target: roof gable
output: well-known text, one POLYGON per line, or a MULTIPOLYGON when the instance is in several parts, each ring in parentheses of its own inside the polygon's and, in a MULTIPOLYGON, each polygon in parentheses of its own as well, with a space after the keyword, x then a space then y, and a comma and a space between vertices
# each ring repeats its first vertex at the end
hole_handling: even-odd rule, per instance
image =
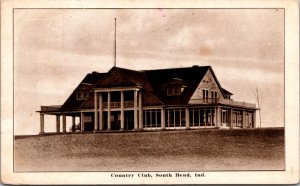
POLYGON ((192 66, 194 67, 186 68, 175 68, 171 69, 151 70, 145 71, 148 78, 156 94, 166 105, 170 105, 187 104, 190 98, 193 94, 195 90, 207 71, 210 67, 211 66, 205 66, 201 67, 197 66, 192 66), (182 93, 178 96, 167 96, 165 88, 165 84, 171 80, 169 79, 175 79, 173 78, 177 78, 182 80, 186 85, 186 87, 182 93))
POLYGON ((94 83, 98 81, 105 75, 105 73, 101 73, 93 72, 94 73, 87 74, 85 77, 75 89, 68 98, 65 102, 61 107, 60 110, 63 111, 69 111, 78 109, 78 107, 86 100, 77 100, 77 92, 81 90, 88 91, 90 91, 92 88, 94 83))
POLYGON ((203 90, 207 90, 209 91, 208 98, 213 98, 212 96, 215 96, 215 94, 213 95, 210 93, 212 91, 217 92, 218 95, 223 97, 222 89, 219 84, 217 79, 216 78, 213 74, 212 68, 209 68, 209 69, 204 76, 198 85, 194 92, 189 101, 195 100, 204 99, 203 94, 203 90))
POLYGON ((225 96, 226 95, 230 95, 228 96, 233 95, 232 93, 223 88, 222 89, 222 90, 225 96))
MULTIPOLYGON (((142 93, 143 105, 145 106, 162 105, 163 103, 155 94, 152 87, 147 78, 144 71, 136 71, 117 67, 113 67, 104 77, 93 86, 93 89, 102 88, 119 87, 138 86, 142 88, 142 93)), ((94 108, 94 96, 89 96, 89 98, 78 107, 81 109, 94 108)))
POLYGON ((114 67, 109 70, 109 72, 99 81, 98 81, 94 88, 101 88, 118 87, 137 86, 139 85, 140 72, 132 70, 120 68, 118 67, 114 67))
POLYGON ((111 68, 107 73, 100 73, 94 72, 87 75, 72 93, 61 108, 62 111, 66 111, 79 109, 92 108, 94 107, 94 97, 91 93, 87 100, 77 100, 77 91, 81 90, 90 91, 94 89, 101 88, 120 87, 137 86, 141 87, 143 103, 144 106, 164 105, 180 105, 187 104, 193 95, 202 80, 209 70, 214 78, 222 94, 228 94, 229 92, 222 88, 210 66, 192 66, 194 67, 166 69, 137 71, 116 67, 111 68), (183 92, 177 96, 167 96, 166 89, 166 84, 175 84, 173 83, 183 86, 184 88, 183 92))
POLYGON ((220 89, 223 96, 224 98, 225 96, 226 95, 233 95, 233 94, 223 88, 222 87, 219 82, 212 68, 210 66, 210 70, 217 84, 220 89))

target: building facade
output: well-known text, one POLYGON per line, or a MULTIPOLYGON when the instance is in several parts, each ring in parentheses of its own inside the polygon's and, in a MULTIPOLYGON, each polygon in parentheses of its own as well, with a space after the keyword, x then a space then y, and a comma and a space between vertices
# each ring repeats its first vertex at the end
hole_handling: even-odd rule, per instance
POLYGON ((75 132, 76 124, 76 117, 80 117, 80 131, 132 130, 157 130, 188 129, 215 128, 255 128, 256 105, 250 103, 233 101, 231 98, 232 94, 221 86, 210 66, 195 66, 187 68, 180 68, 138 71, 115 67, 111 68, 107 73, 102 73, 94 72, 87 75, 72 93, 63 105, 53 106, 41 106, 40 115, 40 134, 44 134, 44 114, 56 116, 56 132, 67 132, 66 125, 66 117, 72 117, 72 128, 75 132))

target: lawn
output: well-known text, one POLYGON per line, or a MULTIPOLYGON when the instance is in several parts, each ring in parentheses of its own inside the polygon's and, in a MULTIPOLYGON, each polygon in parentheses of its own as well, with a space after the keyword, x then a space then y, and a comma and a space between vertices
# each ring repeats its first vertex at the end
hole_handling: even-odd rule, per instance
POLYGON ((275 128, 273 129, 248 129, 226 130, 211 129, 193 130, 150 132, 107 133, 95 133, 67 134, 24 137, 16 137, 14 142, 15 146, 14 169, 17 171, 205 171, 228 170, 284 170, 284 128, 275 128))

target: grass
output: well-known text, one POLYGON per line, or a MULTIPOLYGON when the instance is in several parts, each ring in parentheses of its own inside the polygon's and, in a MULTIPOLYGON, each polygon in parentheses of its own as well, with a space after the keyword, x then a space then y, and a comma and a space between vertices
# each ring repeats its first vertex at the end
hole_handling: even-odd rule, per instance
POLYGON ((215 129, 205 130, 194 130, 151 132, 118 133, 74 134, 56 135, 42 136, 35 136, 15 139, 15 171, 190 171, 221 170, 284 170, 284 129, 280 128, 272 129, 254 129, 220 130, 215 129))

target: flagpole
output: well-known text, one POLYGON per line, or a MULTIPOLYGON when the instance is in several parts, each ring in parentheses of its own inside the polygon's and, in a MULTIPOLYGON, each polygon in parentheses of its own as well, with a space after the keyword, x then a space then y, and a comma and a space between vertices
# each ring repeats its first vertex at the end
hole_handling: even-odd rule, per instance
POLYGON ((114 39, 114 67, 116 67, 116 17, 115 19, 115 26, 114 39))

